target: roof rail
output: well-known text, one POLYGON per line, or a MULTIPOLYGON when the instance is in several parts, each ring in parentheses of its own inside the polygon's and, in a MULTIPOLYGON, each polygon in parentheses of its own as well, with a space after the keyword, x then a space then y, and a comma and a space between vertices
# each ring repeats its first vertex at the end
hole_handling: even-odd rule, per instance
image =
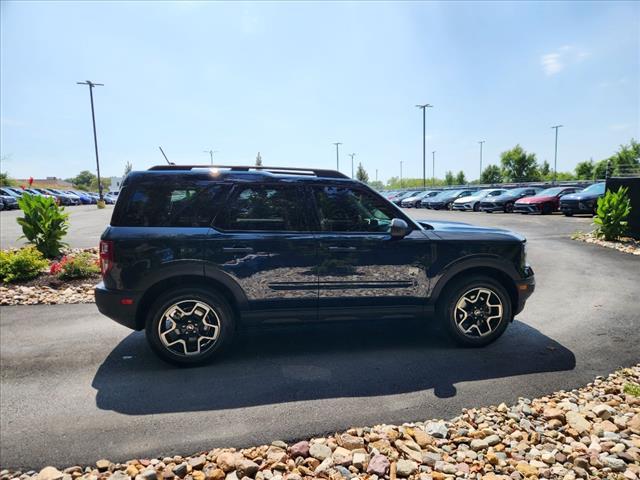
POLYGON ((337 178, 351 178, 346 175, 336 170, 308 168, 288 167, 247 166, 211 165, 159 165, 149 168, 149 170, 160 171, 174 171, 198 169, 209 169, 213 168, 220 169, 228 169, 231 171, 240 171, 247 172, 251 170, 263 171, 275 174, 281 174, 314 175, 318 177, 337 178))

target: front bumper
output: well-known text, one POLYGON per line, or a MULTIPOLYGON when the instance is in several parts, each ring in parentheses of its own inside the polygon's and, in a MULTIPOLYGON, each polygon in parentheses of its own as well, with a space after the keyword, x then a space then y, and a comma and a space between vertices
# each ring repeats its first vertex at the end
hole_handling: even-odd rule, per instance
POLYGON ((594 205, 586 202, 578 201, 564 202, 560 201, 560 212, 565 213, 578 214, 583 213, 594 214, 594 205))
POLYGON ((517 300, 513 314, 514 316, 518 314, 523 310, 527 300, 533 293, 535 289, 535 276, 531 267, 526 267, 528 276, 520 281, 516 282, 517 300))
POLYGON ((473 204, 466 204, 468 203, 462 204, 458 204, 454 203, 452 209, 454 210, 465 211, 469 211, 473 210, 473 204))
POLYGON ((539 213, 541 212, 540 207, 540 205, 536 204, 521 204, 515 203, 513 211, 517 213, 539 213))
POLYGON ((504 211, 504 204, 497 204, 489 202, 481 202, 480 207, 481 210, 484 211, 496 212, 497 211, 504 211))
POLYGON ((99 312, 120 324, 134 330, 141 330, 145 325, 138 325, 136 312, 141 296, 139 293, 125 290, 114 290, 106 288, 101 281, 95 288, 94 292, 96 304, 99 312))

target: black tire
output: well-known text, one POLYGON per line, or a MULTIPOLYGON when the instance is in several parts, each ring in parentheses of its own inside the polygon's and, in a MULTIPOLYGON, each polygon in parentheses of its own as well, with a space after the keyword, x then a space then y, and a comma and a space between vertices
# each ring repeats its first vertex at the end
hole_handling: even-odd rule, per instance
POLYGON ((542 215, 548 215, 552 213, 553 212, 553 208, 551 204, 547 203, 545 203, 544 205, 543 203, 542 209, 541 211, 542 215))
POLYGON ((507 213, 513 213, 514 208, 514 204, 510 202, 509 202, 505 204, 504 208, 504 212, 507 213))
MULTIPOLYGON (((511 300, 504 286, 491 278, 483 275, 472 275, 452 281, 451 285, 447 285, 442 293, 436 310, 439 321, 451 338, 460 345, 471 347, 480 347, 490 344, 503 334, 512 319, 512 309, 511 300), (456 314, 465 314, 460 311, 456 312, 456 307, 466 294, 472 294, 474 289, 482 289, 491 292, 492 296, 488 297, 491 304, 496 306, 491 308, 486 306, 489 310, 489 315, 498 313, 496 299, 499 299, 502 313, 500 318, 488 322, 471 322, 467 324, 471 329, 475 324, 479 334, 465 334, 456 321, 456 314), (479 335, 481 329, 487 330, 479 335)), ((482 300, 487 294, 479 291, 478 296, 482 300)))
POLYGON ((564 212, 564 216, 569 217, 573 216, 573 213, 571 212, 564 212))
MULTIPOLYGON (((234 335, 235 327, 235 316, 232 308, 222 295, 199 286, 192 287, 182 287, 167 291, 161 294, 151 308, 146 324, 146 337, 151 349, 162 359, 177 366, 193 366, 202 364, 209 361, 220 354, 223 348, 230 344, 234 335), (209 318, 217 323, 218 329, 216 337, 206 348, 202 353, 186 355, 176 351, 180 349, 177 345, 174 350, 164 344, 159 331, 159 325, 165 314, 170 307, 176 304, 187 305, 194 305, 192 311, 196 311, 195 302, 199 302, 209 307, 210 311, 203 318, 209 318)), ((198 321, 196 314, 193 324, 197 325, 197 332, 199 335, 202 329, 210 328, 198 321)), ((185 341, 181 348, 184 352, 188 347, 185 341)), ((197 340, 198 348, 200 348, 200 340, 197 340)), ((167 332, 163 332, 166 338, 167 332)), ((205 347, 208 342, 204 342, 205 347)))
POLYGON ((478 201, 477 203, 474 204, 473 209, 474 212, 478 212, 480 210, 480 206, 478 201))
POLYGON ((445 205, 445 209, 450 210, 450 212, 453 208, 453 202, 450 202, 445 205))

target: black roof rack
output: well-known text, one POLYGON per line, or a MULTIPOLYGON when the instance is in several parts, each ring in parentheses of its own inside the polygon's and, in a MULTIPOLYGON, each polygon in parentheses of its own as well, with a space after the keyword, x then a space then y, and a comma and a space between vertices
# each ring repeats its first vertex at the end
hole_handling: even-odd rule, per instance
POLYGON ((157 165, 148 169, 158 171, 176 171, 198 169, 209 169, 213 168, 220 169, 227 169, 238 172, 247 172, 251 170, 263 171, 274 174, 307 175, 313 175, 318 177, 337 178, 351 178, 341 172, 334 170, 309 168, 287 167, 248 166, 209 165, 157 165))

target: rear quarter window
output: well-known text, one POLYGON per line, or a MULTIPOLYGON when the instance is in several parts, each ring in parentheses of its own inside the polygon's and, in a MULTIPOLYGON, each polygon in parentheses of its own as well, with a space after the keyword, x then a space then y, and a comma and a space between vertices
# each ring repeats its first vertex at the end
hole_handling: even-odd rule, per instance
POLYGON ((206 227, 210 225, 213 218, 223 202, 227 192, 227 185, 207 183, 203 184, 196 183, 160 185, 156 183, 139 183, 124 187, 119 196, 119 200, 111 224, 115 226, 170 227, 206 227))

